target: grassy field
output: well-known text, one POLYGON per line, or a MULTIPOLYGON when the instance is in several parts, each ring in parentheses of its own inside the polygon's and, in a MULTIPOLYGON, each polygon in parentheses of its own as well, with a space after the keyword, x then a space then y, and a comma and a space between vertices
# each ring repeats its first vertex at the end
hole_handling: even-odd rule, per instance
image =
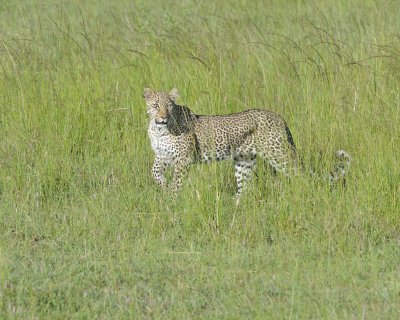
POLYGON ((400 146, 400 2, 392 0, 233 1, 33 1, 1 1, 0 7, 0 318, 39 319, 148 318, 203 319, 400 319, 400 146), (235 185, 232 162, 192 166, 183 189, 175 201, 157 187, 150 176, 153 155, 147 136, 147 117, 142 93, 145 86, 164 91, 177 86, 181 95, 180 102, 200 114, 232 113, 253 107, 274 110, 286 118, 306 166, 315 168, 322 178, 333 164, 333 151, 343 148, 354 157, 346 188, 330 190, 325 180, 302 176, 289 179, 272 175, 262 161, 239 207, 234 204, 235 185))

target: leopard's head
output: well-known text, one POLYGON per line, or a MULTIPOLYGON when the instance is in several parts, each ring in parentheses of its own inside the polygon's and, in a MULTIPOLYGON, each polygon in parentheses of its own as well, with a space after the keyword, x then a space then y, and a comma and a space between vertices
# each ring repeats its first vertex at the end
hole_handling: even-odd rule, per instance
POLYGON ((161 127, 167 126, 172 110, 175 105, 175 101, 178 99, 179 95, 177 88, 172 89, 169 93, 163 92, 155 92, 148 88, 145 88, 143 94, 147 107, 147 112, 150 118, 150 120, 155 122, 156 126, 161 127))

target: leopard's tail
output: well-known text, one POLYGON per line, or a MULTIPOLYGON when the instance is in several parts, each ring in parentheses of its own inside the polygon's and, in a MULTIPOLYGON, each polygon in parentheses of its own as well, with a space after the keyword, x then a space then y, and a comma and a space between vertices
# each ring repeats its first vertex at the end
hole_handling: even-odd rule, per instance
POLYGON ((351 162, 351 158, 350 156, 346 151, 342 150, 338 150, 335 155, 337 160, 336 164, 334 165, 333 169, 330 173, 329 179, 329 183, 332 187, 333 186, 340 182, 341 182, 344 186, 346 182, 345 178, 349 170, 351 162))

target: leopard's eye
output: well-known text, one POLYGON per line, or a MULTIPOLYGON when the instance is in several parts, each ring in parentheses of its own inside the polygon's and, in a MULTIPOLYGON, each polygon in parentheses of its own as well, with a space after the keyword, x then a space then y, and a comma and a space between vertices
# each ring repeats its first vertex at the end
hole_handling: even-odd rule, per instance
POLYGON ((159 109, 159 105, 154 105, 153 108, 155 109, 159 109))

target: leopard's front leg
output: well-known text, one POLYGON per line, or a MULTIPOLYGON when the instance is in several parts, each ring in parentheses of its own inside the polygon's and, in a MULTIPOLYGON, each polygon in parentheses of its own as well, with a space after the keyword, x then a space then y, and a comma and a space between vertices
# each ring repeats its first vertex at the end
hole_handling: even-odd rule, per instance
POLYGON ((188 172, 189 163, 184 163, 175 166, 173 178, 173 192, 176 193, 178 192, 182 185, 182 179, 186 176, 187 170, 188 172))
POLYGON ((158 185, 164 188, 166 188, 167 184, 166 178, 164 177, 164 173, 167 166, 167 162, 159 157, 156 157, 153 164, 152 171, 152 175, 158 185))
POLYGON ((194 156, 194 152, 192 148, 191 149, 191 144, 187 143, 184 149, 177 153, 174 160, 174 164, 173 187, 173 192, 176 193, 178 192, 182 185, 182 181, 186 175, 189 167, 192 162, 193 162, 194 156))

